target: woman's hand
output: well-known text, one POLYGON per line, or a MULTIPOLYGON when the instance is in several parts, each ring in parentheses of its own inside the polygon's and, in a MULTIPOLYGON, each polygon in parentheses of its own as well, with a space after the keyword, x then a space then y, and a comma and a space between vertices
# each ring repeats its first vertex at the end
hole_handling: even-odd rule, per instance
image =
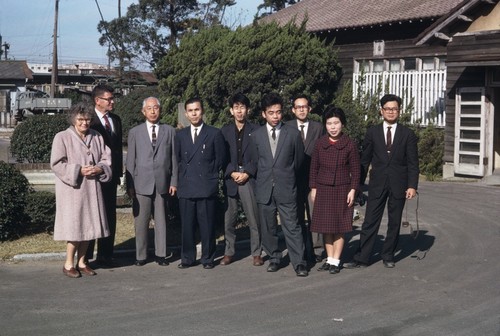
POLYGON ((316 190, 316 188, 312 188, 310 192, 310 196, 309 194, 311 200, 314 204, 315 201, 317 188, 316 190))
POLYGON ((348 207, 352 207, 354 204, 355 199, 356 191, 355 189, 351 189, 347 196, 347 201, 348 207))

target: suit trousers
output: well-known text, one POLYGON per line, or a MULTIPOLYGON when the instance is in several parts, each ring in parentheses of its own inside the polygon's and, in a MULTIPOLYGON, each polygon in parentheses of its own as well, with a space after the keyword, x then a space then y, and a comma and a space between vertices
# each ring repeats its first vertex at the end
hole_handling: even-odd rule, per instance
POLYGON ((306 260, 311 262, 315 262, 315 257, 313 237, 310 229, 310 225, 312 218, 312 211, 313 207, 308 197, 310 191, 308 187, 305 186, 298 182, 297 195, 297 214, 298 222, 301 227, 304 244, 304 256, 306 260))
POLYGON ((196 242, 195 237, 196 229, 199 229, 202 247, 201 262, 203 264, 213 263, 216 251, 215 228, 217 199, 214 197, 210 198, 179 198, 179 205, 182 227, 181 263, 191 265, 196 261, 196 242))
POLYGON ((226 196, 225 225, 225 255, 232 256, 235 254, 235 244, 236 238, 235 227, 237 223, 238 215, 238 201, 239 199, 247 220, 250 232, 250 240, 251 256, 261 256, 260 229, 256 199, 253 189, 249 182, 245 184, 238 186, 238 195, 235 197, 226 196))
POLYGON ((262 245, 265 252, 270 258, 270 262, 279 263, 282 257, 282 253, 279 248, 279 244, 277 218, 277 213, 279 213, 281 226, 283 231, 290 261, 295 270, 298 265, 306 265, 304 258, 304 245, 302 235, 302 231, 297 219, 297 207, 296 202, 288 203, 281 203, 272 195, 268 204, 258 204, 261 227, 262 245))
POLYGON ((388 226, 386 236, 383 245, 381 255, 382 260, 387 261, 394 261, 394 254, 396 250, 399 239, 399 235, 400 231, 402 214, 406 198, 399 199, 394 197, 387 186, 379 197, 377 198, 370 198, 370 192, 369 195, 365 216, 360 236, 360 243, 359 248, 354 257, 356 261, 366 264, 368 264, 370 259, 380 226, 386 203, 388 211, 388 226))
POLYGON ((153 212, 154 224, 154 232, 155 254, 158 257, 166 257, 166 230, 168 210, 167 205, 167 199, 168 195, 162 195, 155 192, 153 195, 144 195, 136 194, 133 204, 133 212, 135 225, 136 245, 136 260, 146 260, 147 258, 149 224, 151 219, 151 215, 153 212))
MULTIPOLYGON (((105 258, 106 259, 110 259, 113 257, 114 245, 116 230, 116 213, 117 191, 117 186, 116 182, 113 181, 101 184, 103 199, 106 211, 106 216, 110 233, 108 237, 97 239, 97 259, 105 258)), ((86 254, 86 259, 89 260, 93 259, 93 255, 95 246, 95 240, 91 240, 86 254)))

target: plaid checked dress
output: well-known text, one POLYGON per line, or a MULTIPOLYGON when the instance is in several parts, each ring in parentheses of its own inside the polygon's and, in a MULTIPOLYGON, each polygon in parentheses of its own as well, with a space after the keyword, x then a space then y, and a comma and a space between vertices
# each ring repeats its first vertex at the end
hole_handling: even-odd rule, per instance
POLYGON ((352 222, 354 207, 347 207, 347 195, 351 189, 358 189, 360 181, 360 160, 357 146, 350 138, 343 134, 336 142, 331 141, 327 134, 317 141, 312 157, 310 173, 310 187, 317 189, 312 218, 311 231, 321 233, 344 233, 352 231, 352 222))

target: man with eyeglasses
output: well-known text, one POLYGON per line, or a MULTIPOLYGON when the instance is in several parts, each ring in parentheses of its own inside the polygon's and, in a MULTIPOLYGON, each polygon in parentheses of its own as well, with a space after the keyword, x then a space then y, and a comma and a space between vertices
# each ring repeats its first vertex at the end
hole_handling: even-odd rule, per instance
POLYGON ((343 264, 345 268, 358 268, 368 266, 386 204, 388 209, 388 227, 381 253, 382 262, 386 268, 395 268, 395 254, 399 237, 402 215, 406 199, 411 199, 416 196, 419 174, 419 167, 417 143, 417 138, 414 132, 407 127, 398 123, 402 101, 400 97, 392 94, 385 94, 380 101, 380 113, 383 118, 383 123, 372 127, 368 129, 365 136, 361 158, 361 183, 364 183, 370 164, 371 165, 367 203, 365 217, 360 234, 359 247, 352 262, 343 264))
POLYGON ((321 261, 321 257, 316 255, 314 249, 315 245, 319 247, 323 246, 321 234, 314 233, 314 238, 308 226, 311 222, 313 205, 309 197, 310 190, 309 185, 309 176, 311 157, 317 139, 321 137, 324 133, 324 126, 319 122, 308 119, 311 111, 310 100, 305 94, 296 96, 293 100, 292 111, 296 119, 287 122, 287 124, 298 129, 301 134, 301 137, 304 144, 304 160, 297 175, 297 213, 298 221, 302 229, 305 249, 305 256, 306 261, 312 264, 321 261), (307 223, 305 219, 307 215, 307 223))
MULTIPOLYGON (((116 229, 116 211, 117 189, 123 174, 123 157, 122 134, 122 124, 119 116, 111 112, 114 107, 114 102, 113 89, 107 85, 103 84, 96 85, 92 92, 92 98, 95 108, 95 114, 92 119, 91 128, 97 131, 103 136, 105 144, 110 148, 112 157, 112 179, 108 182, 102 184, 102 191, 110 233, 109 237, 98 239, 97 255, 96 262, 102 267, 114 267, 113 254, 116 229)), ((88 248, 86 257, 87 261, 93 259, 95 241, 91 241, 88 248)))
POLYGON ((145 122, 131 129, 128 136, 128 142, 126 164, 126 175, 127 193, 133 201, 133 213, 135 225, 136 243, 136 266, 144 266, 147 262, 148 234, 152 211, 154 220, 154 236, 155 260, 159 266, 167 266, 169 263, 167 259, 167 236, 166 232, 168 208, 167 203, 169 196, 174 196, 177 189, 177 161, 174 149, 175 130, 172 126, 160 123, 161 109, 159 100, 155 97, 148 97, 143 102, 142 113, 145 118, 145 122))

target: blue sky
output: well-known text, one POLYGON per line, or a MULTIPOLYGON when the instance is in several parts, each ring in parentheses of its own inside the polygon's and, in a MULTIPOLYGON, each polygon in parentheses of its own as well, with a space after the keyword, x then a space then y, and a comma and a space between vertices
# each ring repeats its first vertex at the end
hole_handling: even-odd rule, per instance
MULTIPOLYGON (((19 60, 26 60, 30 62, 51 63, 55 0, 0 0, 0 35, 2 35, 2 43, 10 43, 9 58, 19 60)), ((106 48, 99 45, 98 40, 100 36, 96 28, 100 18, 95 0, 59 0, 58 45, 59 64, 70 64, 85 61, 103 64, 107 64, 106 48)), ((229 9, 225 16, 225 24, 234 27, 240 24, 245 25, 251 22, 258 6, 264 0, 236 0, 237 4, 229 9)), ((118 0, 98 0, 104 19, 108 21, 118 16, 117 5, 118 0)), ((122 0, 122 16, 126 13, 127 6, 139 0, 122 0)))

